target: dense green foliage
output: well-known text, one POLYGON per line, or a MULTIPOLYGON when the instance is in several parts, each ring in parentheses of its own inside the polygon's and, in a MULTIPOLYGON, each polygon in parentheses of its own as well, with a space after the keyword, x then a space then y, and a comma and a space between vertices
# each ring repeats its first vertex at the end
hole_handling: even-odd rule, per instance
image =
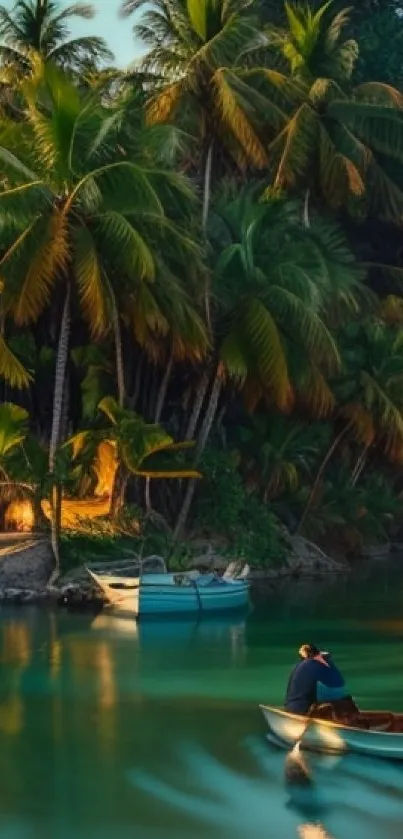
MULTIPOLYGON (((49 0, 16 2, 11 13, 0 7, 1 60, 0 185, 0 479, 2 515, 12 498, 30 497, 37 526, 44 526, 40 500, 51 499, 52 542, 57 560, 63 498, 92 497, 99 479, 99 446, 106 443, 118 463, 111 493, 111 516, 89 537, 113 542, 118 531, 183 559, 180 539, 197 535, 219 537, 227 555, 242 555, 262 565, 280 561, 285 552, 282 525, 345 551, 388 539, 400 523, 400 466, 403 461, 403 267, 400 244, 403 209, 403 104, 399 4, 359 0, 348 12, 338 3, 284 3, 273 0, 158 0, 151 6, 143 0, 125 0, 120 9, 128 18, 137 10, 135 29, 148 48, 142 64, 124 74, 99 62, 112 60, 100 39, 69 39, 69 16, 91 16, 92 8, 81 3, 64 10, 49 0)), ((64 536, 70 558, 82 549, 64 536)))

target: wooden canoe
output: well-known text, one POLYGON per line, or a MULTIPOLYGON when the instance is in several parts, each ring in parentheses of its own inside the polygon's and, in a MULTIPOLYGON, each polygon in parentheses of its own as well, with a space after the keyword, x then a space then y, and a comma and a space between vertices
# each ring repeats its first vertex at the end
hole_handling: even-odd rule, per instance
POLYGON ((288 748, 300 743, 301 748, 313 751, 335 754, 354 753, 379 758, 403 760, 403 715, 385 711, 367 711, 358 713, 351 724, 347 724, 291 714, 279 708, 261 705, 261 709, 269 728, 269 738, 279 745, 288 748))

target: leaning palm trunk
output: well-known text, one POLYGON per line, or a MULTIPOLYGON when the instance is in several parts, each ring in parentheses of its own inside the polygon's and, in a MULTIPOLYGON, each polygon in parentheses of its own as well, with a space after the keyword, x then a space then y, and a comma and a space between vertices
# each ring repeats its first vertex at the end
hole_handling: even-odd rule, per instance
POLYGON ((317 474, 311 491, 308 500, 297 527, 295 531, 295 535, 299 534, 311 509, 314 500, 319 486, 327 466, 334 453, 351 428, 352 423, 350 422, 337 436, 330 447, 321 464, 317 474))
MULTIPOLYGON (((209 401, 198 439, 196 449, 196 455, 195 462, 197 463, 202 455, 212 428, 217 411, 220 395, 222 390, 223 382, 220 366, 217 369, 211 391, 209 401)), ((177 521, 174 533, 174 541, 178 541, 183 532, 189 513, 196 487, 196 481, 192 478, 188 483, 186 492, 177 521)))
MULTIPOLYGON (((49 475, 54 476, 56 453, 60 442, 63 413, 64 390, 68 358, 70 331, 70 299, 71 295, 70 286, 68 286, 64 303, 56 363, 52 423, 51 436, 49 450, 49 475)), ((60 555, 59 544, 60 540, 61 500, 62 489, 59 484, 54 484, 51 493, 51 543, 55 561, 55 567, 48 584, 54 583, 60 572, 60 555)))
POLYGON ((199 383, 196 394, 195 399, 186 432, 184 437, 185 441, 189 441, 193 440, 207 391, 209 383, 209 377, 207 373, 204 373, 199 383))
POLYGON ((366 444, 363 449, 358 458, 352 474, 351 485, 355 487, 365 468, 368 454, 368 447, 366 444))
MULTIPOLYGON (((158 392, 154 417, 154 421, 157 425, 160 421, 162 412, 172 372, 174 360, 173 352, 171 351, 169 359, 158 392)), ((152 512, 151 492, 150 483, 150 477, 145 477, 145 508, 146 516, 150 516, 152 512)))
POLYGON ((204 176, 203 205, 202 222, 203 232, 206 237, 207 231, 207 227, 210 207, 211 191, 213 156, 213 148, 214 144, 212 140, 209 145, 206 157, 204 176))
POLYGON ((172 372, 174 360, 172 351, 171 353, 160 386, 158 393, 156 405, 154 418, 154 422, 158 424, 160 421, 163 408, 168 389, 169 384, 172 372))

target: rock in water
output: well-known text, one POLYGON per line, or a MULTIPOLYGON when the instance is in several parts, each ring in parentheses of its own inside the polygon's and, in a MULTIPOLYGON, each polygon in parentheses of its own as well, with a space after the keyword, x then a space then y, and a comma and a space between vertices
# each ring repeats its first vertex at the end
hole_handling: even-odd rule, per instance
POLYGON ((38 592, 44 589, 54 566, 54 561, 50 543, 46 538, 42 540, 33 541, 27 546, 19 546, 1 554, 0 561, 0 589, 17 589, 34 591, 38 592))

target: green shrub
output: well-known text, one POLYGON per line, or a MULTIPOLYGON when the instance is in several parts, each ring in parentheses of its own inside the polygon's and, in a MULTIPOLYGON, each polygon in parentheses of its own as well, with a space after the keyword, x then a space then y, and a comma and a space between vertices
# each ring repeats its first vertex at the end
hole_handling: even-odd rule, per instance
POLYGON ((237 467, 237 457, 232 453, 211 449, 203 457, 202 470, 205 477, 200 487, 194 506, 193 521, 196 528, 226 536, 229 541, 228 555, 243 558, 256 567, 264 567, 281 564, 286 554, 286 547, 279 521, 267 505, 262 503, 255 494, 247 491, 237 467))

